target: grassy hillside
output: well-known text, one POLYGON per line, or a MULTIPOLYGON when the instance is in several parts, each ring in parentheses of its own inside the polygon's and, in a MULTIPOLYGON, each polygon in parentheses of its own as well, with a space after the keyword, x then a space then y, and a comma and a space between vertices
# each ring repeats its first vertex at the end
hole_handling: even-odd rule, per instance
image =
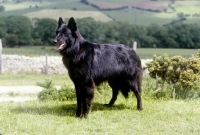
POLYGON ((17 3, 13 1, 10 1, 6 3, 0 3, 1 4, 5 7, 5 11, 4 12, 0 12, 0 16, 20 15, 26 15, 31 17, 29 18, 35 17, 42 18, 44 17, 53 18, 57 19, 60 14, 63 14, 61 15, 64 19, 66 17, 68 18, 75 15, 77 19, 78 18, 86 17, 90 16, 97 20, 106 21, 111 20, 110 18, 105 15, 105 14, 90 6, 86 5, 82 3, 78 0, 61 0, 58 2, 52 2, 43 0, 43 2, 42 3, 37 1, 29 1, 17 3), (91 12, 91 11, 95 11, 96 12, 91 12), (67 11, 67 12, 65 11, 66 9, 67 11))
POLYGON ((113 20, 104 14, 98 11, 77 11, 62 9, 59 10, 55 9, 46 9, 44 10, 40 10, 35 12, 31 12, 23 15, 29 16, 27 17, 32 18, 46 18, 44 17, 49 16, 49 18, 56 19, 56 21, 59 17, 68 18, 69 18, 73 16, 75 18, 80 18, 91 17, 98 21, 99 21, 99 20, 104 22, 113 20), (51 14, 51 16, 48 15, 51 14))
POLYGON ((57 19, 59 15, 64 18, 68 18, 72 16, 79 18, 91 16, 96 20, 104 21, 115 20, 120 21, 124 21, 135 24, 148 25, 152 23, 156 23, 161 25, 168 24, 173 21, 179 20, 181 17, 185 17, 187 19, 182 23, 192 23, 199 24, 200 20, 200 9, 198 5, 200 5, 200 1, 193 1, 189 0, 181 1, 177 1, 173 2, 169 0, 163 1, 138 0, 88 0, 89 4, 85 4, 80 2, 80 0, 60 0, 56 1, 52 0, 41 0, 41 2, 36 0, 35 1, 31 0, 21 1, 20 3, 16 3, 16 0, 9 0, 3 3, 0 0, 0 5, 2 5, 6 8, 4 12, 0 12, 0 16, 19 15, 26 15, 31 18, 36 17, 40 18, 47 17, 57 19), (182 16, 179 15, 182 14, 182 16))

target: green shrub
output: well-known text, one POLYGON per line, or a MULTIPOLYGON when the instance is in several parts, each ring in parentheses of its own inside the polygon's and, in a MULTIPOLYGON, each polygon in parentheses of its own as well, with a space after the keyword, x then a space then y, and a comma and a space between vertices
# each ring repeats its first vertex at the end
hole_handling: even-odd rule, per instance
POLYGON ((153 57, 153 61, 147 64, 147 67, 150 73, 149 72, 150 77, 151 77, 157 80, 157 85, 156 89, 157 89, 155 93, 157 92, 161 92, 166 84, 168 84, 171 86, 170 90, 173 98, 188 98, 190 94, 195 92, 194 91, 198 93, 198 91, 200 88, 200 49, 196 56, 188 59, 186 59, 180 56, 174 56, 171 58, 166 54, 157 57, 155 54, 153 57))
POLYGON ((51 81, 53 80, 46 80, 42 83, 38 82, 35 84, 37 85, 43 88, 43 89, 38 95, 39 100, 43 101, 48 100, 61 100, 59 101, 74 100, 76 98, 75 91, 74 89, 70 88, 66 85, 61 86, 61 88, 59 89, 55 88, 55 86, 53 82, 51 81))
POLYGON ((70 86, 64 85, 62 86, 61 87, 58 91, 59 97, 60 102, 61 101, 72 100, 76 99, 76 96, 75 89, 73 88, 68 87, 70 86))
POLYGON ((58 91, 54 86, 54 82, 53 84, 52 80, 46 80, 42 83, 38 82, 35 84, 37 85, 43 88, 43 89, 38 95, 39 100, 43 101, 46 100, 57 100, 59 97, 58 91))

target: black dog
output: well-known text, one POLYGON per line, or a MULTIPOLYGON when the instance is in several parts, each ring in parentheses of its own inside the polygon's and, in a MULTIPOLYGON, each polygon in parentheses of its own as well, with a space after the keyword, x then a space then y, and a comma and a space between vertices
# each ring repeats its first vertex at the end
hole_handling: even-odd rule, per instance
POLYGON ((92 43, 87 41, 82 37, 77 28, 74 18, 70 18, 68 24, 63 22, 62 18, 59 18, 58 25, 56 32, 56 38, 54 39, 54 43, 57 44, 57 48, 63 57, 63 62, 65 66, 68 70, 69 75, 75 86, 77 99, 77 106, 76 117, 86 117, 90 109, 94 95, 94 89, 95 85, 98 85, 104 81, 108 81, 109 84, 112 89, 112 97, 110 101, 107 105, 112 106, 116 100, 119 90, 121 90, 121 92, 127 99, 128 93, 131 89, 134 92, 137 99, 137 109, 142 111, 141 88, 142 72, 141 63, 140 59, 133 49, 127 46, 120 44, 102 44, 92 43))

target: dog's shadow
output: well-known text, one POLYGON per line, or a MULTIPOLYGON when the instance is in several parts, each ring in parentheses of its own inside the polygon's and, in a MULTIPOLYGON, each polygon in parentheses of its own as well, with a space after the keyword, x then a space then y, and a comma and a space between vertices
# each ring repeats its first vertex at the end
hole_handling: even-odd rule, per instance
MULTIPOLYGON (((78 105, 74 104, 60 104, 62 105, 52 106, 43 106, 37 107, 23 106, 19 106, 11 110, 11 112, 21 114, 26 113, 40 115, 47 115, 47 114, 51 115, 64 116, 68 116, 75 117, 76 107, 78 105)), ((131 109, 123 104, 120 104, 114 105, 111 107, 106 106, 103 104, 97 103, 93 103, 91 111, 93 112, 96 111, 107 111, 116 110, 131 109)))

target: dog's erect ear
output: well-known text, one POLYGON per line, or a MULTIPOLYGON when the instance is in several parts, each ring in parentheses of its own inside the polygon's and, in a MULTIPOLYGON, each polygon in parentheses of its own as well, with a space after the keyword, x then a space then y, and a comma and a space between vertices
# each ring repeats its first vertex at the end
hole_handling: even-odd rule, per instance
POLYGON ((71 30, 71 31, 75 32, 77 29, 76 23, 73 17, 72 17, 69 19, 68 26, 71 30))
POLYGON ((74 38, 78 37, 77 32, 76 34, 77 28, 76 23, 73 17, 72 16, 69 20, 68 24, 68 28, 72 31, 72 35, 74 38))
POLYGON ((61 26, 64 22, 62 18, 60 17, 59 16, 58 25, 59 26, 61 26))

